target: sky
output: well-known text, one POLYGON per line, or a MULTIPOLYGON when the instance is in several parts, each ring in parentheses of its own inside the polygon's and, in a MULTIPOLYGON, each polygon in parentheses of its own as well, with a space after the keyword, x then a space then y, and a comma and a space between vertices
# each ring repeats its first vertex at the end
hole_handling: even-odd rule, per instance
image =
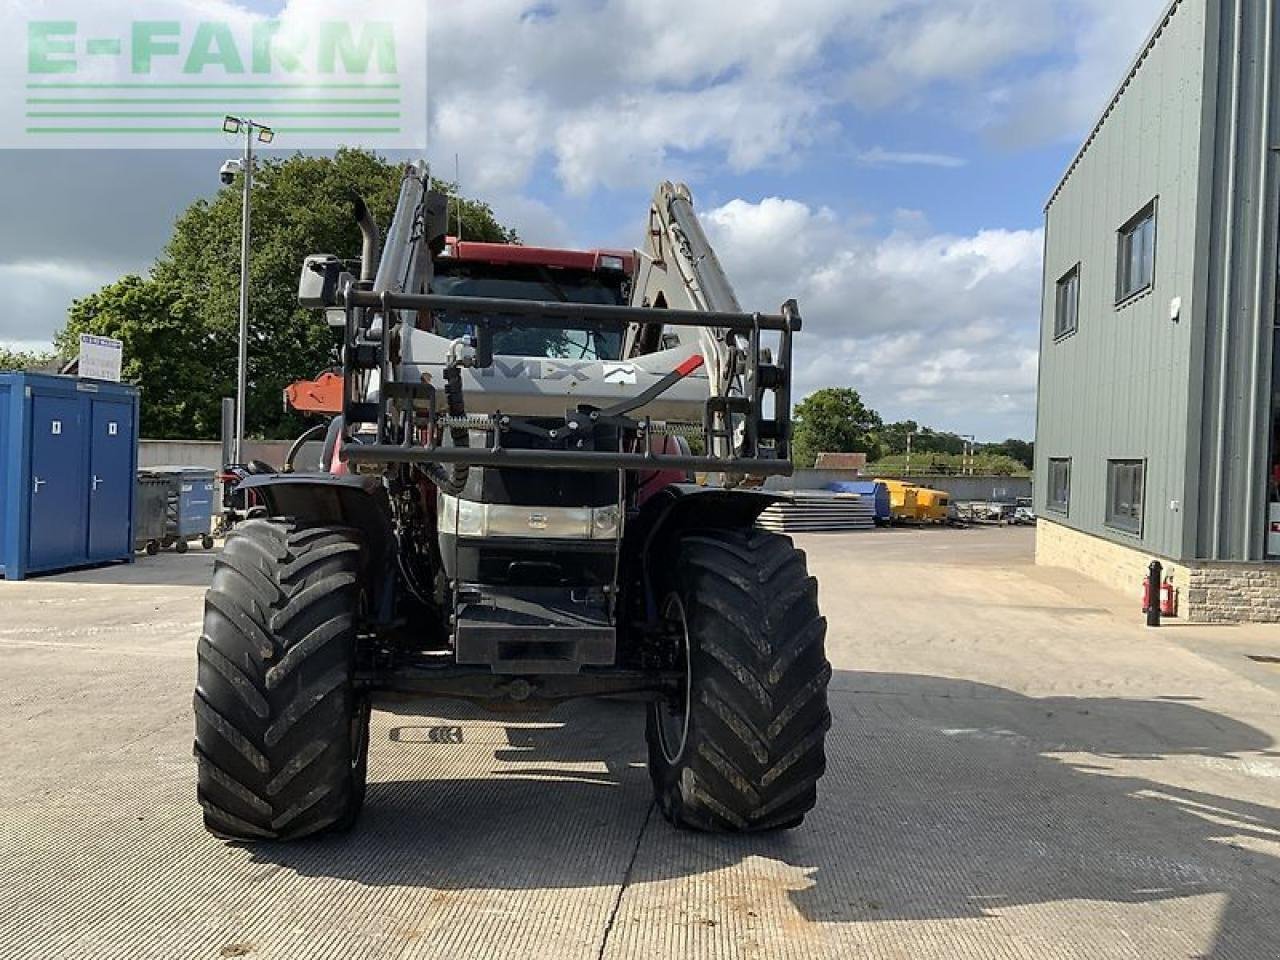
MULTIPOLYGON (((639 246, 652 188, 664 178, 688 182, 705 228, 745 308, 773 311, 787 298, 798 298, 806 326, 797 341, 797 396, 825 386, 852 386, 888 420, 906 419, 988 440, 1033 436, 1044 203, 1157 20, 1165 0, 527 0, 429 0, 429 158, 436 173, 452 180, 457 155, 464 193, 487 200, 526 243, 589 247, 639 246)), ((9 302, 0 314, 0 344, 28 348, 47 346, 73 300, 129 272, 146 272, 187 203, 218 190, 217 172, 225 151, 0 151, 0 282, 9 302)), ((255 0, 241 5, 274 13, 282 4, 255 0)), ((236 6, 234 0, 200 0, 207 5, 236 6)))

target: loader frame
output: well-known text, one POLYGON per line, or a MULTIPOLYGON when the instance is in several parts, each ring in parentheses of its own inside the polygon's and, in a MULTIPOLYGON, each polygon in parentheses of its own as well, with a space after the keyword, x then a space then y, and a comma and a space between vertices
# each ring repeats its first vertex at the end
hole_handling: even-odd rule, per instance
POLYGON ((342 459, 355 464, 431 463, 586 470, 684 470, 760 476, 790 475, 792 336, 803 327, 795 300, 784 304, 779 314, 707 312, 616 306, 367 291, 349 283, 340 295, 345 312, 344 387, 343 415, 347 441, 364 425, 374 425, 374 443, 343 443, 342 459), (633 431, 642 438, 670 431, 669 427, 630 414, 702 364, 684 364, 648 391, 605 409, 580 408, 566 411, 562 424, 548 428, 545 419, 509 415, 451 418, 437 410, 435 386, 397 381, 391 359, 394 311, 436 312, 448 321, 466 323, 476 329, 474 367, 482 369, 493 365, 493 333, 513 327, 606 331, 628 323, 712 329, 726 338, 745 338, 738 372, 743 387, 737 396, 708 396, 701 429, 711 450, 717 437, 729 439, 737 423, 736 456, 682 455, 592 449, 591 435, 598 425, 633 431), (433 441, 441 429, 460 426, 487 431, 494 437, 488 448, 450 447, 433 441), (561 442, 555 449, 508 449, 502 439, 512 431, 539 432, 561 442), (360 392, 361 374, 377 371, 382 388, 372 402, 360 392), (765 353, 761 340, 764 332, 778 333, 777 354, 765 353), (415 408, 426 406, 426 418, 412 422, 415 408), (767 395, 772 394, 773 414, 764 415, 767 395))

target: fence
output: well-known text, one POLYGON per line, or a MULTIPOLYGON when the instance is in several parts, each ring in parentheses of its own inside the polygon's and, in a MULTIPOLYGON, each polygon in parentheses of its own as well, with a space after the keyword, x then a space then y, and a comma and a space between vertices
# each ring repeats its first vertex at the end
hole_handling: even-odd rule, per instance
MULTIPOLYGON (((142 439, 139 448, 139 466, 194 466, 217 470, 222 467, 222 444, 216 441, 154 440, 142 439)), ((291 444, 284 441, 246 441, 244 445, 245 460, 261 460, 277 467, 281 467, 291 444)), ((314 469, 319 459, 320 443, 307 444, 297 459, 298 470, 314 469)))
MULTIPOLYGON (((1028 477, 986 476, 966 476, 913 473, 907 483, 947 492, 953 501, 994 501, 1011 502, 1032 496, 1032 479, 1028 477)), ((766 484, 766 489, 781 490, 813 490, 824 489, 828 483, 860 478, 852 471, 797 470, 793 477, 772 477, 766 484)), ((863 476, 873 479, 876 475, 873 463, 863 476)))

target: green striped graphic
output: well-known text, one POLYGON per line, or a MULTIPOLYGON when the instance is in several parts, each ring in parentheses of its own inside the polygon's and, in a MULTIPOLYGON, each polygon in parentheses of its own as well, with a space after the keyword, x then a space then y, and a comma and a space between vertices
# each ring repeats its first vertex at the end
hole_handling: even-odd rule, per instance
MULTIPOLYGON (((190 128, 156 127, 122 127, 89 126, 85 127, 27 127, 25 132, 29 134, 81 134, 88 133, 111 134, 150 134, 155 135, 184 134, 213 134, 224 135, 220 129, 210 129, 202 127, 190 128)), ((277 134, 284 133, 324 133, 328 134, 361 133, 398 134, 402 132, 400 127, 371 127, 351 126, 349 127, 289 127, 282 130, 277 130, 277 134)))
POLYGON ((86 42, 86 55, 119 55, 122 49, 122 45, 120 39, 110 38, 102 38, 98 39, 88 39, 86 42))
MULTIPOLYGON (((117 119, 123 118, 148 119, 194 119, 205 118, 221 120, 226 113, 125 111, 119 112, 90 111, 86 112, 28 111, 25 116, 29 119, 117 119)), ((271 111, 260 119, 289 118, 340 119, 398 119, 402 115, 398 112, 316 111, 310 112, 288 111, 271 111)))
POLYGON ((339 83, 335 82, 279 83, 262 82, 254 83, 152 83, 30 82, 25 86, 29 89, 227 89, 273 90, 278 89, 400 89, 400 83, 339 83))
POLYGON ((352 104, 371 105, 400 105, 400 98, 272 98, 256 99, 236 98, 230 99, 182 98, 65 98, 30 97, 26 101, 28 105, 40 104, 45 105, 90 104, 100 105, 111 104, 155 104, 160 105, 183 104, 202 104, 215 105, 228 110, 238 105, 249 104, 261 105, 270 104, 313 104, 336 105, 352 104))

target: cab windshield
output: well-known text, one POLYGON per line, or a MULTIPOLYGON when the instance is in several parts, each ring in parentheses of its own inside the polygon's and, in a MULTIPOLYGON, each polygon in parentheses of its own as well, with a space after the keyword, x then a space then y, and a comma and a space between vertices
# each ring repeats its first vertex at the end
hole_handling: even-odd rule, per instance
MULTIPOLYGON (((437 262, 430 292, 448 296, 490 298, 611 305, 625 305, 622 274, 606 275, 590 272, 525 265, 504 265, 437 262)), ((592 331, 569 329, 498 329, 494 335, 494 352, 500 355, 582 360, 615 360, 620 358, 624 325, 619 322, 609 327, 592 331)), ((443 315, 436 315, 436 333, 451 338, 472 333, 472 324, 444 321, 443 315)))

